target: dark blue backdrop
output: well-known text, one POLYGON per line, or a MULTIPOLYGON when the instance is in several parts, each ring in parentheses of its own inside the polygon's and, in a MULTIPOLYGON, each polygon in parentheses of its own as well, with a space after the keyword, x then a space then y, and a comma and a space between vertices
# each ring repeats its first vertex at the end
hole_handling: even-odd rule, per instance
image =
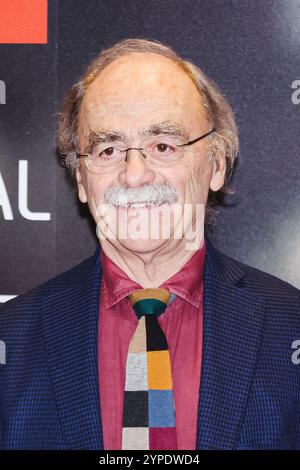
POLYGON ((0 301, 7 295, 17 295, 67 269, 93 253, 97 241, 86 208, 77 203, 75 190, 69 183, 55 156, 54 137, 58 111, 64 91, 78 79, 91 59, 103 49, 124 38, 133 37, 156 39, 171 45, 182 56, 195 62, 220 86, 234 108, 241 141, 240 164, 232 184, 239 193, 226 201, 233 204, 221 211, 213 240, 220 249, 238 259, 274 274, 300 287, 300 168, 299 159, 300 137, 300 0, 294 0, 96 0, 82 1, 77 0, 49 1, 48 45, 0 45, 0 83, 5 84, 5 94, 0 100, 0 234, 0 301), (25 186, 28 179, 28 195, 25 186), (45 220, 29 220, 35 217, 45 220))

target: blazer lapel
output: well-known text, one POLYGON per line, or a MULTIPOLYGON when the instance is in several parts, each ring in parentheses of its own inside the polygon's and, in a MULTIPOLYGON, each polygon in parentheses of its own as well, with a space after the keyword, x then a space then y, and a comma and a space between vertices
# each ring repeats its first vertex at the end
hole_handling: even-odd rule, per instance
POLYGON ((51 386, 53 387, 63 434, 68 449, 103 449, 103 444, 98 386, 97 353, 98 323, 98 311, 101 269, 98 248, 95 255, 73 269, 69 279, 65 280, 65 275, 62 275, 63 283, 55 289, 55 293, 46 297, 43 306, 43 326, 51 386))
POLYGON ((264 302, 249 291, 243 281, 247 267, 225 256, 217 250, 207 241, 207 248, 204 275, 204 295, 203 354, 199 400, 197 438, 196 449, 235 449, 238 441, 244 412, 254 370, 262 331, 264 307, 264 302))

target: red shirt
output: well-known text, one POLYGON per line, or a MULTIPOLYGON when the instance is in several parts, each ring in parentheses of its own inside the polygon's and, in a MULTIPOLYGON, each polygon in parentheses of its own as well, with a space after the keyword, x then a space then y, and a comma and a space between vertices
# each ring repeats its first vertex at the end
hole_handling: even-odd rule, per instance
MULTIPOLYGON (((184 265, 180 271, 166 281, 160 286, 168 289, 178 296, 158 319, 160 325, 166 336, 169 348, 172 371, 173 389, 175 406, 178 449, 191 450, 196 449, 196 438, 202 350, 203 314, 203 273, 205 253, 205 240, 202 248, 196 251, 188 262, 184 265)), ((99 313, 98 358, 100 402, 104 445, 104 450, 121 450, 123 403, 127 354, 130 340, 138 324, 138 320, 126 296, 134 290, 143 288, 131 279, 111 260, 100 250, 102 270, 99 313)))

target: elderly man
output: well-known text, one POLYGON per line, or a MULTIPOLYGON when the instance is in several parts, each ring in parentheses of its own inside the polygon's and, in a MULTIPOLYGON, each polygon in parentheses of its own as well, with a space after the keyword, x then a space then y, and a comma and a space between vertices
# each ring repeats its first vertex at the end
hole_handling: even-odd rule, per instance
POLYGON ((60 118, 58 145, 64 163, 75 178, 80 201, 87 204, 96 224, 99 246, 93 256, 74 268, 4 305, 0 315, 0 335, 7 348, 7 364, 1 365, 0 424, 1 447, 7 449, 300 449, 300 367, 296 350, 300 336, 300 292, 287 283, 226 256, 212 246, 204 232, 204 227, 213 224, 216 206, 228 185, 238 147, 237 133, 231 108, 215 85, 193 64, 180 58, 172 49, 158 42, 137 39, 121 41, 95 59, 81 80, 73 86, 66 96, 60 118))

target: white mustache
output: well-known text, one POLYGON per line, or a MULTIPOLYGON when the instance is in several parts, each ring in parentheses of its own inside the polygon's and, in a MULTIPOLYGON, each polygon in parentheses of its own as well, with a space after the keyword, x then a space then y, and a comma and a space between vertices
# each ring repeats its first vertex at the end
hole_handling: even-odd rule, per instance
POLYGON ((171 204, 177 201, 178 196, 176 190, 170 185, 163 183, 154 183, 156 184, 142 186, 137 188, 125 188, 122 186, 110 186, 105 193, 104 199, 104 203, 109 205, 120 206, 134 204, 139 204, 139 203, 159 205, 166 203, 171 204))

